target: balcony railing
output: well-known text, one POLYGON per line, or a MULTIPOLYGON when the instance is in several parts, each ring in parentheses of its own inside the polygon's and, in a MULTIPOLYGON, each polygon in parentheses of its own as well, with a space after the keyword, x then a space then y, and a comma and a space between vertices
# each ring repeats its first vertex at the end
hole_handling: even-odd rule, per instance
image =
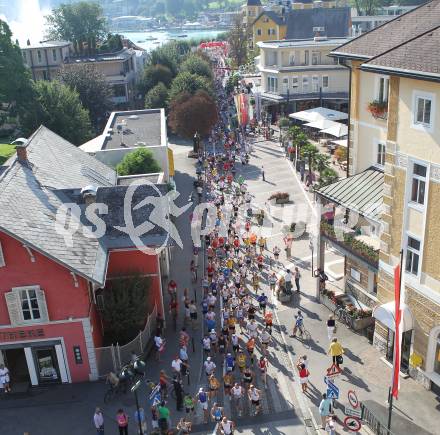
POLYGON ((321 234, 329 239, 337 245, 339 245, 357 257, 361 258, 369 264, 377 268, 379 259, 379 250, 362 241, 357 239, 355 231, 348 228, 341 228, 339 234, 335 231, 335 227, 324 221, 322 221, 320 226, 321 234))

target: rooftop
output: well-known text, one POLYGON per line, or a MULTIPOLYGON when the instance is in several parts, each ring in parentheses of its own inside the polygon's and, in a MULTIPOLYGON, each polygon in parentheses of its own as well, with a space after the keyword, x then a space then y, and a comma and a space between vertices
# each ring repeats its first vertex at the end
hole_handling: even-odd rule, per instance
POLYGON ((351 9, 348 7, 342 7, 340 8, 317 8, 293 10, 289 12, 287 20, 287 26, 286 39, 303 39, 312 38, 318 34, 329 38, 348 37, 351 26, 351 9))
POLYGON ((37 43, 20 47, 23 49, 29 49, 48 48, 52 48, 63 47, 71 45, 71 43, 72 42, 59 40, 60 41, 52 40, 48 40, 44 41, 41 41, 37 43))
POLYGON ((88 56, 71 56, 67 59, 69 63, 84 63, 105 62, 124 61, 130 59, 133 54, 133 50, 129 48, 124 48, 121 50, 116 52, 99 54, 99 53, 88 56))
POLYGON ((315 38, 311 38, 303 39, 288 39, 284 40, 270 41, 258 42, 257 45, 261 48, 289 48, 293 47, 324 46, 337 46, 341 44, 346 43, 350 39, 341 37, 342 38, 329 38, 321 37, 315 38))
POLYGON ((378 56, 363 64, 361 68, 367 71, 374 71, 386 73, 391 71, 395 74, 405 76, 418 76, 421 78, 434 78, 440 81, 440 25, 436 29, 428 32, 388 51, 378 56))
POLYGON ((163 109, 147 109, 143 110, 112 112, 102 135, 102 145, 100 149, 104 150, 109 149, 127 148, 157 146, 163 145, 162 135, 166 133, 162 130, 165 128, 165 117, 163 109))
POLYGON ((399 16, 337 48, 332 54, 336 56, 352 58, 364 60, 378 56, 392 49, 425 33, 438 27, 440 22, 440 0, 432 0, 399 16))

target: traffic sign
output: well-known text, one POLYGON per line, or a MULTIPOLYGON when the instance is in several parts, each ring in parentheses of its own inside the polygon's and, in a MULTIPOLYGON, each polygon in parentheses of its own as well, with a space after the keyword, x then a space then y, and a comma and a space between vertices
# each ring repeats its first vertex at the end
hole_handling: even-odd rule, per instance
POLYGON ((355 392, 356 391, 350 390, 348 392, 348 400, 350 404, 353 408, 358 408, 359 406, 359 401, 355 392))
POLYGON ((355 417, 349 416, 344 419, 344 425, 347 429, 352 431, 354 432, 358 432, 361 428, 361 423, 359 419, 355 417))
POLYGON ((149 398, 151 400, 153 400, 155 396, 159 393, 160 395, 160 384, 157 384, 152 390, 150 393, 149 398))
POLYGON ((339 399, 339 390, 335 390, 328 388, 327 391, 326 396, 327 394, 327 398, 332 399, 339 399))
POLYGON ((327 369, 327 374, 326 376, 328 380, 330 380, 340 375, 341 371, 342 371, 336 364, 332 364, 332 366, 331 367, 327 369))
POLYGON ((349 416, 354 417, 360 418, 362 416, 362 412, 361 409, 356 409, 345 407, 345 415, 349 416))

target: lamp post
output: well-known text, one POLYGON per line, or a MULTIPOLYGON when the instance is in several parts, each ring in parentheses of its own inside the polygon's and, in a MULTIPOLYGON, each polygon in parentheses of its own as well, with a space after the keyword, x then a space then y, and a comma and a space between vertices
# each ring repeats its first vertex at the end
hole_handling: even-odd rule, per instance
POLYGON ((139 429, 139 434, 142 435, 143 433, 140 415, 139 400, 138 402, 137 390, 139 387, 141 383, 141 381, 139 380, 132 386, 131 391, 133 394, 134 392, 136 406, 137 412, 137 417, 139 429))

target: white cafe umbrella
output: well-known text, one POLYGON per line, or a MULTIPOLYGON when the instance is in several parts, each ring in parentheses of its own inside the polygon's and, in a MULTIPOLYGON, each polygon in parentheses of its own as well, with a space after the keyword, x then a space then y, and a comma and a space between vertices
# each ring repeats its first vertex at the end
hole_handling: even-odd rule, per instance
POLYGON ((344 124, 334 122, 333 125, 327 128, 321 130, 321 133, 325 133, 331 135, 331 136, 340 137, 346 136, 348 133, 348 126, 344 124))
POLYGON ((333 124, 338 124, 330 120, 324 119, 326 118, 322 118, 315 121, 304 124, 304 126, 305 126, 321 130, 326 129, 327 129, 333 126, 333 124))

